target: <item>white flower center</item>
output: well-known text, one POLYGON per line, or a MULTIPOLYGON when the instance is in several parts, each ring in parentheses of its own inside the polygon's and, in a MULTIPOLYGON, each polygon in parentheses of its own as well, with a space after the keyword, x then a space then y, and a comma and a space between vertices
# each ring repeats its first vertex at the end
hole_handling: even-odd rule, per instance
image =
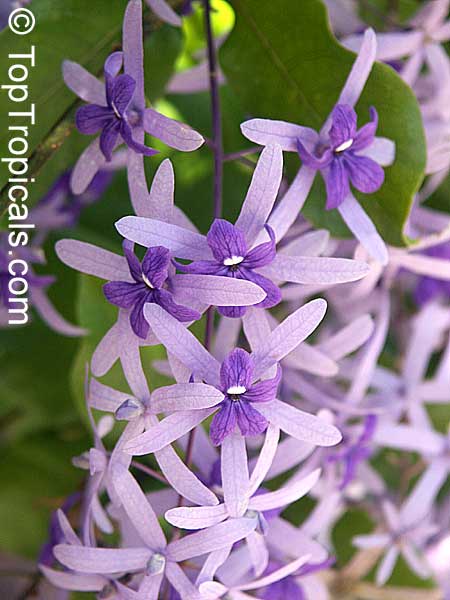
POLYGON ((334 151, 337 152, 341 152, 346 150, 352 146, 354 140, 351 138, 350 138, 338 146, 334 151))
POLYGON ((227 394, 233 396, 237 396, 243 394, 247 391, 245 387, 243 386, 237 385, 235 386, 231 386, 231 387, 227 389, 227 394))
POLYGON ((240 256, 235 256, 233 255, 232 257, 224 259, 223 264, 226 266, 234 266, 240 264, 244 259, 244 257, 240 256))
POLYGON ((142 278, 144 282, 150 289, 154 289, 154 287, 150 281, 146 276, 146 275, 142 273, 142 278))
POLYGON ((114 103, 113 101, 111 104, 111 105, 116 116, 120 119, 122 118, 122 117, 114 103))

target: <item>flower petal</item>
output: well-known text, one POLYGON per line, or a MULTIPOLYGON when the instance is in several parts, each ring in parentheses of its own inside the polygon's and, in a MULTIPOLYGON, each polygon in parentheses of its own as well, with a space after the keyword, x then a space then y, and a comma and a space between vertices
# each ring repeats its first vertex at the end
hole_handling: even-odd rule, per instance
POLYGON ((286 433, 302 441, 321 446, 333 446, 341 442, 342 436, 338 429, 316 416, 305 412, 278 400, 268 403, 264 403, 258 404, 258 410, 267 418, 269 422, 277 426, 286 433))
POLYGON ((219 364, 199 342, 194 335, 163 309, 157 305, 149 304, 144 309, 145 316, 155 335, 168 351, 173 354, 197 376, 214 385, 219 382, 219 364))
POLYGON ((186 536, 179 540, 169 543, 167 550, 168 559, 178 562, 186 560, 224 548, 242 539, 256 528, 256 519, 239 518, 229 520, 225 522, 186 536))
POLYGON ((150 108, 147 108, 144 113, 144 119, 143 123, 145 131, 154 137, 162 141, 169 146, 178 150, 188 152, 198 149, 204 142, 204 138, 198 133, 187 125, 165 116, 150 108))
POLYGON ((270 492, 259 495, 255 495, 251 498, 249 506, 253 509, 259 511, 264 511, 286 506, 296 501, 307 494, 316 484, 319 479, 321 473, 321 469, 317 469, 308 475, 290 484, 283 486, 274 492, 270 492))
POLYGON ((122 548, 118 549, 110 548, 99 548, 83 547, 61 544, 54 547, 54 553, 57 560, 67 567, 73 570, 81 573, 104 574, 111 574, 137 571, 143 569, 146 565, 152 553, 146 548, 122 548))
POLYGON ((251 119, 241 124, 241 131, 246 138, 258 144, 267 146, 276 144, 280 146, 283 151, 297 152, 297 140, 302 139, 310 146, 314 146, 318 140, 318 134, 312 129, 283 121, 272 120, 268 119, 251 119))
POLYGON ((211 259, 211 252, 205 237, 195 232, 161 221, 139 217, 130 216, 121 218, 116 224, 116 228, 121 235, 128 239, 146 247, 162 245, 170 250, 175 257, 191 260, 211 259))
POLYGON ((240 433, 232 433, 223 440, 221 448, 221 467, 222 485, 224 497, 224 502, 229 515, 234 518, 243 516, 248 506, 248 499, 249 477, 247 455, 245 438, 240 433))
POLYGON ((127 454, 136 455, 143 455, 158 451, 177 440, 204 420, 214 412, 216 408, 191 411, 182 411, 171 414, 156 425, 149 428, 143 433, 131 440, 124 446, 124 450, 127 454))
POLYGON ((63 69, 62 67, 64 81, 69 88, 80 98, 86 102, 106 106, 105 88, 103 83, 77 63, 67 60, 63 62, 63 69))
POLYGON ((125 258, 106 250, 100 248, 94 245, 76 240, 65 239, 57 241, 55 249, 59 259, 67 265, 81 272, 108 280, 114 280, 133 281, 130 274, 125 258))
POLYGON ((152 411, 156 413, 166 412, 174 412, 182 410, 198 410, 215 406, 223 400, 224 396, 222 392, 209 385, 201 383, 180 383, 172 385, 158 388, 152 393, 151 400, 152 411))
POLYGON ((177 275, 172 279, 173 291, 182 298, 188 300, 194 298, 199 298, 206 304, 217 306, 245 306, 257 304, 265 299, 266 295, 265 291, 253 282, 235 278, 215 275, 191 274, 185 275, 177 275))
POLYGON ((349 194, 338 208, 343 219, 351 231, 364 247, 370 255, 382 265, 388 264, 388 252, 385 243, 377 231, 373 223, 352 194, 349 194))
POLYGON ((208 528, 225 520, 228 516, 228 512, 224 504, 220 504, 215 506, 185 507, 179 507, 168 510, 165 514, 165 519, 172 525, 179 528, 192 530, 208 528))
POLYGON ((270 145, 263 149, 254 171, 250 186, 238 217, 235 224, 237 228, 245 232, 247 244, 251 247, 257 236, 262 231, 276 199, 281 181, 283 170, 283 159, 281 149, 279 145, 270 145))
POLYGON ((383 168, 371 159, 366 157, 347 153, 345 157, 345 166, 352 184, 357 190, 368 194, 373 193, 381 187, 384 181, 384 172, 383 168))
POLYGON ((303 306, 287 317, 281 324, 276 327, 257 350, 254 354, 254 359, 256 370, 254 375, 256 379, 265 373, 269 368, 281 360, 295 348, 313 332, 324 317, 327 305, 324 299, 316 299, 303 306))

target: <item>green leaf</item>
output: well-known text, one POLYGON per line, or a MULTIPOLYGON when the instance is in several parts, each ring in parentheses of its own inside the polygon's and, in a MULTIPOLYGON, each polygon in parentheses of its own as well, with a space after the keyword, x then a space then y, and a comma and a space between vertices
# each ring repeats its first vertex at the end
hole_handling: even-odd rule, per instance
POLYGON ((182 36, 180 30, 165 24, 164 26, 150 34, 145 40, 144 47, 144 74, 146 86, 146 94, 152 102, 161 96, 175 68, 175 63, 182 49, 182 36))
MULTIPOLYGON (((280 119, 319 129, 335 104, 356 56, 340 46, 330 31, 325 7, 320 0, 265 2, 254 0, 230 0, 236 14, 236 26, 221 51, 222 65, 227 78, 248 113, 254 117, 280 119)), ((393 166, 385 170, 386 180, 380 191, 370 196, 358 197, 386 241, 395 245, 404 245, 406 241, 402 232, 414 195, 422 181, 425 164, 425 143, 419 107, 411 90, 388 65, 376 64, 356 108, 361 126, 368 118, 370 105, 375 106, 379 113, 380 123, 378 134, 394 140, 396 144, 396 159, 393 166)), ((341 236, 347 233, 335 217, 331 218, 324 211, 325 198, 323 193, 311 195, 303 212, 316 226, 327 227, 334 235, 341 236)))
MULTIPOLYGON (((29 69, 29 76, 26 83, 29 87, 29 101, 36 105, 36 124, 29 127, 29 151, 27 156, 31 156, 39 144, 43 141, 76 99, 72 92, 66 88, 61 73, 61 66, 64 59, 69 59, 79 63, 95 74, 99 72, 106 57, 120 40, 122 21, 125 6, 122 0, 65 0, 61 2, 57 0, 40 0, 31 5, 36 21, 35 29, 27 36, 14 35, 8 28, 0 33, 0 78, 3 83, 8 82, 8 68, 18 60, 9 59, 9 54, 29 52, 32 45, 36 47, 36 66, 29 69)), ((7 116, 9 111, 28 110, 28 102, 14 103, 9 100, 7 93, 3 90, 0 96, 0 113, 7 116)), ((7 144, 10 136, 4 135, 0 141, 0 156, 8 156, 7 144)), ((9 124, 26 126, 30 124, 27 119, 14 118, 14 122, 9 124)), ((0 177, 0 189, 7 183, 7 172, 4 168, 0 177)))
POLYGON ((66 430, 61 434, 46 432, 11 446, 3 450, 0 468, 0 476, 2 483, 2 492, 0 496, 0 517, 2 524, 2 532, 0 546, 1 550, 35 558, 42 544, 46 542, 50 513, 60 507, 66 497, 75 491, 83 476, 82 472, 71 465, 71 458, 85 450, 90 442, 80 428, 72 431, 66 430))

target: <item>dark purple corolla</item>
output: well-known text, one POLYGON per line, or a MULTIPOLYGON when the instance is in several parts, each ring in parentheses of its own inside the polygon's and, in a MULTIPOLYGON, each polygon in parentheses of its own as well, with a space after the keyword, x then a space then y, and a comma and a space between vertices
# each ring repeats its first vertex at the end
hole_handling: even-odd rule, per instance
POLYGON ((136 125, 140 118, 138 112, 134 110, 131 105, 136 87, 136 81, 128 74, 116 75, 122 64, 122 53, 113 53, 106 59, 104 68, 106 99, 106 106, 95 104, 87 104, 78 110, 76 116, 76 125, 81 134, 92 135, 101 131, 100 140, 100 148, 107 161, 111 161, 113 151, 116 146, 120 136, 127 146, 138 153, 151 156, 159 152, 138 142, 133 138, 131 125, 136 125))
POLYGON ((214 445, 220 445, 226 436, 232 433, 237 425, 243 436, 256 435, 263 433, 267 429, 268 421, 264 416, 252 407, 252 403, 268 402, 274 400, 281 377, 281 370, 278 366, 277 374, 274 378, 261 381, 257 383, 253 383, 254 364, 252 358, 245 350, 238 348, 231 352, 223 362, 220 371, 220 379, 221 389, 225 397, 212 421, 210 431, 211 439, 214 445))
MULTIPOLYGON (((203 260, 195 261, 188 265, 176 264, 180 270, 187 273, 224 276, 251 281, 261 287, 267 294, 266 298, 254 306, 262 308, 271 308, 281 301, 281 290, 271 281, 254 270, 272 263, 276 255, 275 237, 271 226, 265 226, 271 241, 258 245, 249 251, 244 232, 237 227, 224 219, 215 219, 207 235, 207 241, 215 260, 203 260)), ((218 307, 219 314, 229 317, 242 317, 246 311, 245 306, 227 307, 218 307)))
POLYGON ((384 172, 381 166, 371 158, 358 154, 373 144, 378 124, 378 116, 375 108, 371 107, 370 111, 371 121, 358 130, 356 112, 351 106, 338 103, 331 114, 332 124, 329 134, 330 145, 320 150, 318 156, 309 152, 299 139, 297 143, 299 155, 305 165, 315 170, 319 170, 324 177, 327 193, 327 199, 326 206, 327 210, 336 208, 342 204, 350 192, 350 183, 358 190, 364 193, 373 193, 381 187, 384 181, 384 172))
MULTIPOLYGON (((422 276, 415 290, 414 296, 416 302, 420 307, 430 300, 438 297, 442 297, 446 299, 450 298, 450 281, 443 279, 439 279, 429 276, 422 276)), ((445 260, 450 260, 450 243, 447 242, 427 249, 425 253, 428 256, 445 260)))
POLYGON ((143 314, 143 308, 146 303, 154 303, 159 305, 179 321, 187 322, 199 319, 201 315, 196 311, 176 303, 173 299, 172 293, 167 289, 169 276, 169 268, 171 259, 169 250, 161 246, 152 247, 148 249, 141 264, 134 253, 134 244, 124 240, 123 248, 130 272, 134 282, 118 281, 112 281, 105 284, 103 288, 106 298, 114 305, 127 309, 132 309, 130 316, 130 323, 135 334, 144 339, 148 336, 149 326, 143 314))

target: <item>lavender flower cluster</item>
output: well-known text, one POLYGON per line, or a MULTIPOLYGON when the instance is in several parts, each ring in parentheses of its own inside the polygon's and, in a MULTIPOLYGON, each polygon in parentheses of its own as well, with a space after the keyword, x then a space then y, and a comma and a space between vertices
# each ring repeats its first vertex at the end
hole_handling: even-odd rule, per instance
MULTIPOLYGON (((63 64, 65 84, 86 103, 78 111, 75 122, 81 134, 97 135, 72 169, 36 210, 49 230, 77 217, 61 209, 60 190, 85 198, 112 169, 126 166, 133 213, 114 224, 123 238, 123 255, 72 238, 59 241, 55 247, 60 260, 75 270, 104 279, 104 300, 118 307, 117 320, 96 347, 86 377, 86 399, 95 445, 73 462, 88 471, 78 534, 62 509, 55 518, 53 539, 39 566, 52 585, 63 590, 92 591, 104 600, 199 599, 327 600, 339 584, 330 532, 351 506, 362 506, 374 521, 374 532, 352 538, 366 569, 354 578, 363 576, 376 564, 376 584, 382 587, 389 579, 400 555, 419 578, 435 577, 445 598, 450 597, 450 503, 441 493, 450 470, 448 436, 435 429, 427 404, 448 404, 450 397, 450 217, 423 205, 450 172, 449 59, 441 44, 450 38, 449 0, 429 1, 404 31, 376 35, 354 15, 343 24, 333 18, 334 29, 357 55, 333 109, 319 132, 295 123, 257 118, 241 123, 242 135, 262 148, 236 223, 221 218, 219 204, 206 237, 174 203, 175 172, 169 159, 162 161, 148 189, 143 162, 158 152, 144 144, 145 132, 181 152, 194 152, 205 142, 201 134, 145 105, 143 59, 142 1, 129 0, 124 17, 122 50, 107 57, 102 82, 76 63, 63 64), (369 194, 383 187, 385 169, 395 161, 395 141, 377 136, 378 115, 372 106, 368 123, 359 127, 355 108, 376 59, 393 62, 420 101, 428 143, 427 183, 418 194, 408 220, 408 234, 421 240, 407 249, 388 246, 351 190, 369 194), (331 238, 326 230, 316 229, 300 214, 318 172, 325 179, 328 211, 338 210, 354 237, 346 242, 331 238), (371 461, 384 448, 419 454, 414 482, 392 490, 371 461), (168 356, 152 366, 174 382, 150 391, 139 348, 161 344, 168 356), (302 165, 287 189, 283 184, 283 152, 296 152, 302 165), (119 360, 130 390, 116 390, 100 381, 119 360), (379 363, 393 326, 400 359, 394 366, 379 363), (417 303, 412 319, 402 315, 396 288, 400 285, 417 303), (300 526, 290 522, 283 511, 306 496, 295 508, 302 517, 300 526), (201 342, 189 328, 204 316, 206 335, 201 342), (113 449, 103 439, 116 425, 120 433, 113 449), (93 410, 107 413, 94 421, 93 410), (135 245, 146 248, 142 260, 135 245)), ((69 335, 79 333, 52 312, 41 291, 47 282, 32 276, 29 281, 35 306, 54 328, 69 335)), ((203 87, 207 64, 171 83, 172 89, 191 91, 203 87)), ((175 27, 181 19, 163 0, 149 0, 150 8, 175 27)), ((341 15, 338 0, 329 0, 330 15, 341 15)))

